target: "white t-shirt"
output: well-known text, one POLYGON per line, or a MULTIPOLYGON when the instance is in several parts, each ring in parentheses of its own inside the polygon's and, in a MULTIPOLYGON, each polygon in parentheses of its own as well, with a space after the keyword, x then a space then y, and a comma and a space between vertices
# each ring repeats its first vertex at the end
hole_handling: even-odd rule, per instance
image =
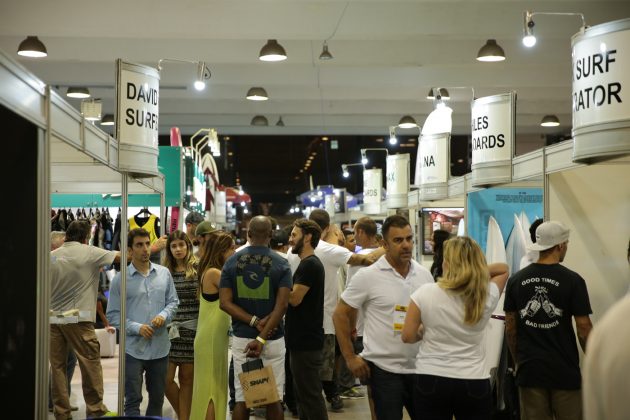
POLYGON ((583 366, 583 389, 584 419, 595 420, 626 420, 630 411, 630 398, 628 398, 628 375, 630 371, 630 322, 630 297, 625 297, 615 304, 594 327, 588 338, 588 344, 583 366))
MULTIPOLYGON (((358 309, 356 329, 357 329, 357 336, 363 337, 364 325, 364 317, 363 312, 361 308, 358 309)), ((354 266, 348 265, 347 274, 346 285, 346 289, 351 280, 357 272, 366 267, 362 266, 354 266)), ((365 255, 369 254, 378 248, 367 248, 365 249, 361 249, 357 254, 365 255)))
MULTIPOLYGON (((347 263, 352 256, 354 254, 346 248, 320 240, 314 252, 323 264, 325 271, 324 304, 324 318, 323 322, 324 334, 335 334, 332 316, 336 307, 339 298, 338 275, 338 271, 341 266, 347 263)), ((299 256, 289 251, 288 257, 292 272, 295 273, 300 262, 299 256)))
POLYGON ((394 373, 409 374, 416 372, 415 365, 419 344, 406 344, 401 341, 400 331, 394 331, 394 322, 401 322, 397 315, 396 306, 400 305, 405 307, 409 304, 411 293, 424 284, 433 283, 433 278, 428 270, 412 259, 409 272, 404 279, 390 264, 384 255, 372 265, 358 271, 351 279, 341 297, 348 305, 356 309, 362 309, 365 316, 363 340, 364 349, 361 355, 364 359, 370 361, 383 370, 394 373))
POLYGON ((420 309, 422 321, 424 326, 424 336, 421 341, 416 365, 417 373, 451 378, 470 379, 484 379, 489 377, 484 368, 484 358, 485 354, 483 342, 485 328, 499 299, 499 290, 495 283, 490 282, 483 316, 477 324, 471 326, 464 323, 464 305, 461 297, 444 290, 436 283, 427 284, 414 292, 411 298, 420 309))
POLYGON ((77 308, 84 316, 79 315, 79 321, 96 322, 96 306, 99 278, 100 280, 99 269, 104 266, 112 263, 118 253, 73 241, 65 243, 50 254, 51 260, 50 268, 51 276, 51 309, 57 311, 65 311, 77 308))

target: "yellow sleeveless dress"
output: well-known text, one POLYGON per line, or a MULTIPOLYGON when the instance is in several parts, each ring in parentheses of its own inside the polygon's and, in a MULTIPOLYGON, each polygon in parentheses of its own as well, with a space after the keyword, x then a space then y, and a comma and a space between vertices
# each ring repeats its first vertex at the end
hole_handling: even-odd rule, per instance
POLYGON ((150 238, 150 243, 153 244, 158 238, 156 232, 156 224, 157 216, 151 214, 145 224, 141 226, 136 223, 135 216, 129 217, 129 222, 130 230, 137 228, 143 228, 149 232, 150 238))
POLYGON ((200 296, 199 316, 196 335, 194 343, 194 377, 192 403, 190 420, 204 420, 209 402, 213 400, 216 419, 227 419, 228 369, 228 332, 231 318, 219 308, 219 299, 211 303, 200 296))

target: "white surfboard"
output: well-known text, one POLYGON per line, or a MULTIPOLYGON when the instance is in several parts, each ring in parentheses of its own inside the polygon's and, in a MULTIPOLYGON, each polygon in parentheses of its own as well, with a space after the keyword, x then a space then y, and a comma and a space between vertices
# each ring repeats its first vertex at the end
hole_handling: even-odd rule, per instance
POLYGON ((527 244, 521 222, 520 218, 515 214, 514 217, 514 225, 506 246, 506 261, 510 269, 509 275, 511 275, 519 271, 522 258, 527 254, 527 244))
POLYGON ((466 236, 465 227, 465 221, 462 217, 462 220, 461 218, 458 224, 457 235, 458 236, 466 236))
MULTIPOLYGON (((498 367, 503 341, 504 331, 504 319, 496 319, 493 317, 489 321, 485 331, 484 343, 485 351, 484 369, 487 374, 491 374, 491 370, 498 367)), ((507 263, 505 247, 502 234, 498 224, 495 219, 491 216, 489 220, 486 247, 486 259, 488 263, 502 262, 507 263)), ((504 294, 502 293, 496 308, 493 312, 493 316, 504 317, 503 304, 504 298, 504 294)))

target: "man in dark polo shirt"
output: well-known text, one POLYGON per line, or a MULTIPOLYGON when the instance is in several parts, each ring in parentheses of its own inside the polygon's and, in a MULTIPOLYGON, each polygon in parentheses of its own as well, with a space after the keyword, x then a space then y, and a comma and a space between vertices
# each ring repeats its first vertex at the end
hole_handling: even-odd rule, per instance
POLYGON ((318 377, 322 364, 322 352, 324 341, 323 312, 325 274, 324 266, 313 252, 320 239, 321 229, 315 222, 305 219, 299 219, 294 223, 289 242, 292 248, 291 252, 298 255, 301 261, 293 276, 293 288, 289 297, 289 307, 286 317, 286 336, 287 348, 290 353, 290 363, 292 372, 296 373, 293 377, 294 385, 300 420, 324 420, 328 418, 325 401, 322 395, 322 384, 318 377))

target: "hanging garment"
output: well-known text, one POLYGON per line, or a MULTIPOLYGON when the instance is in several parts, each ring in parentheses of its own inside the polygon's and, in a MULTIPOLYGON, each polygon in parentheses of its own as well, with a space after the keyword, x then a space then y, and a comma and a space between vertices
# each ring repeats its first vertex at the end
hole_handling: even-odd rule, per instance
POLYGON ((129 229, 143 228, 149 232, 150 238, 150 243, 152 244, 158 239, 159 235, 159 218, 152 214, 147 218, 143 218, 138 215, 129 218, 129 229))

